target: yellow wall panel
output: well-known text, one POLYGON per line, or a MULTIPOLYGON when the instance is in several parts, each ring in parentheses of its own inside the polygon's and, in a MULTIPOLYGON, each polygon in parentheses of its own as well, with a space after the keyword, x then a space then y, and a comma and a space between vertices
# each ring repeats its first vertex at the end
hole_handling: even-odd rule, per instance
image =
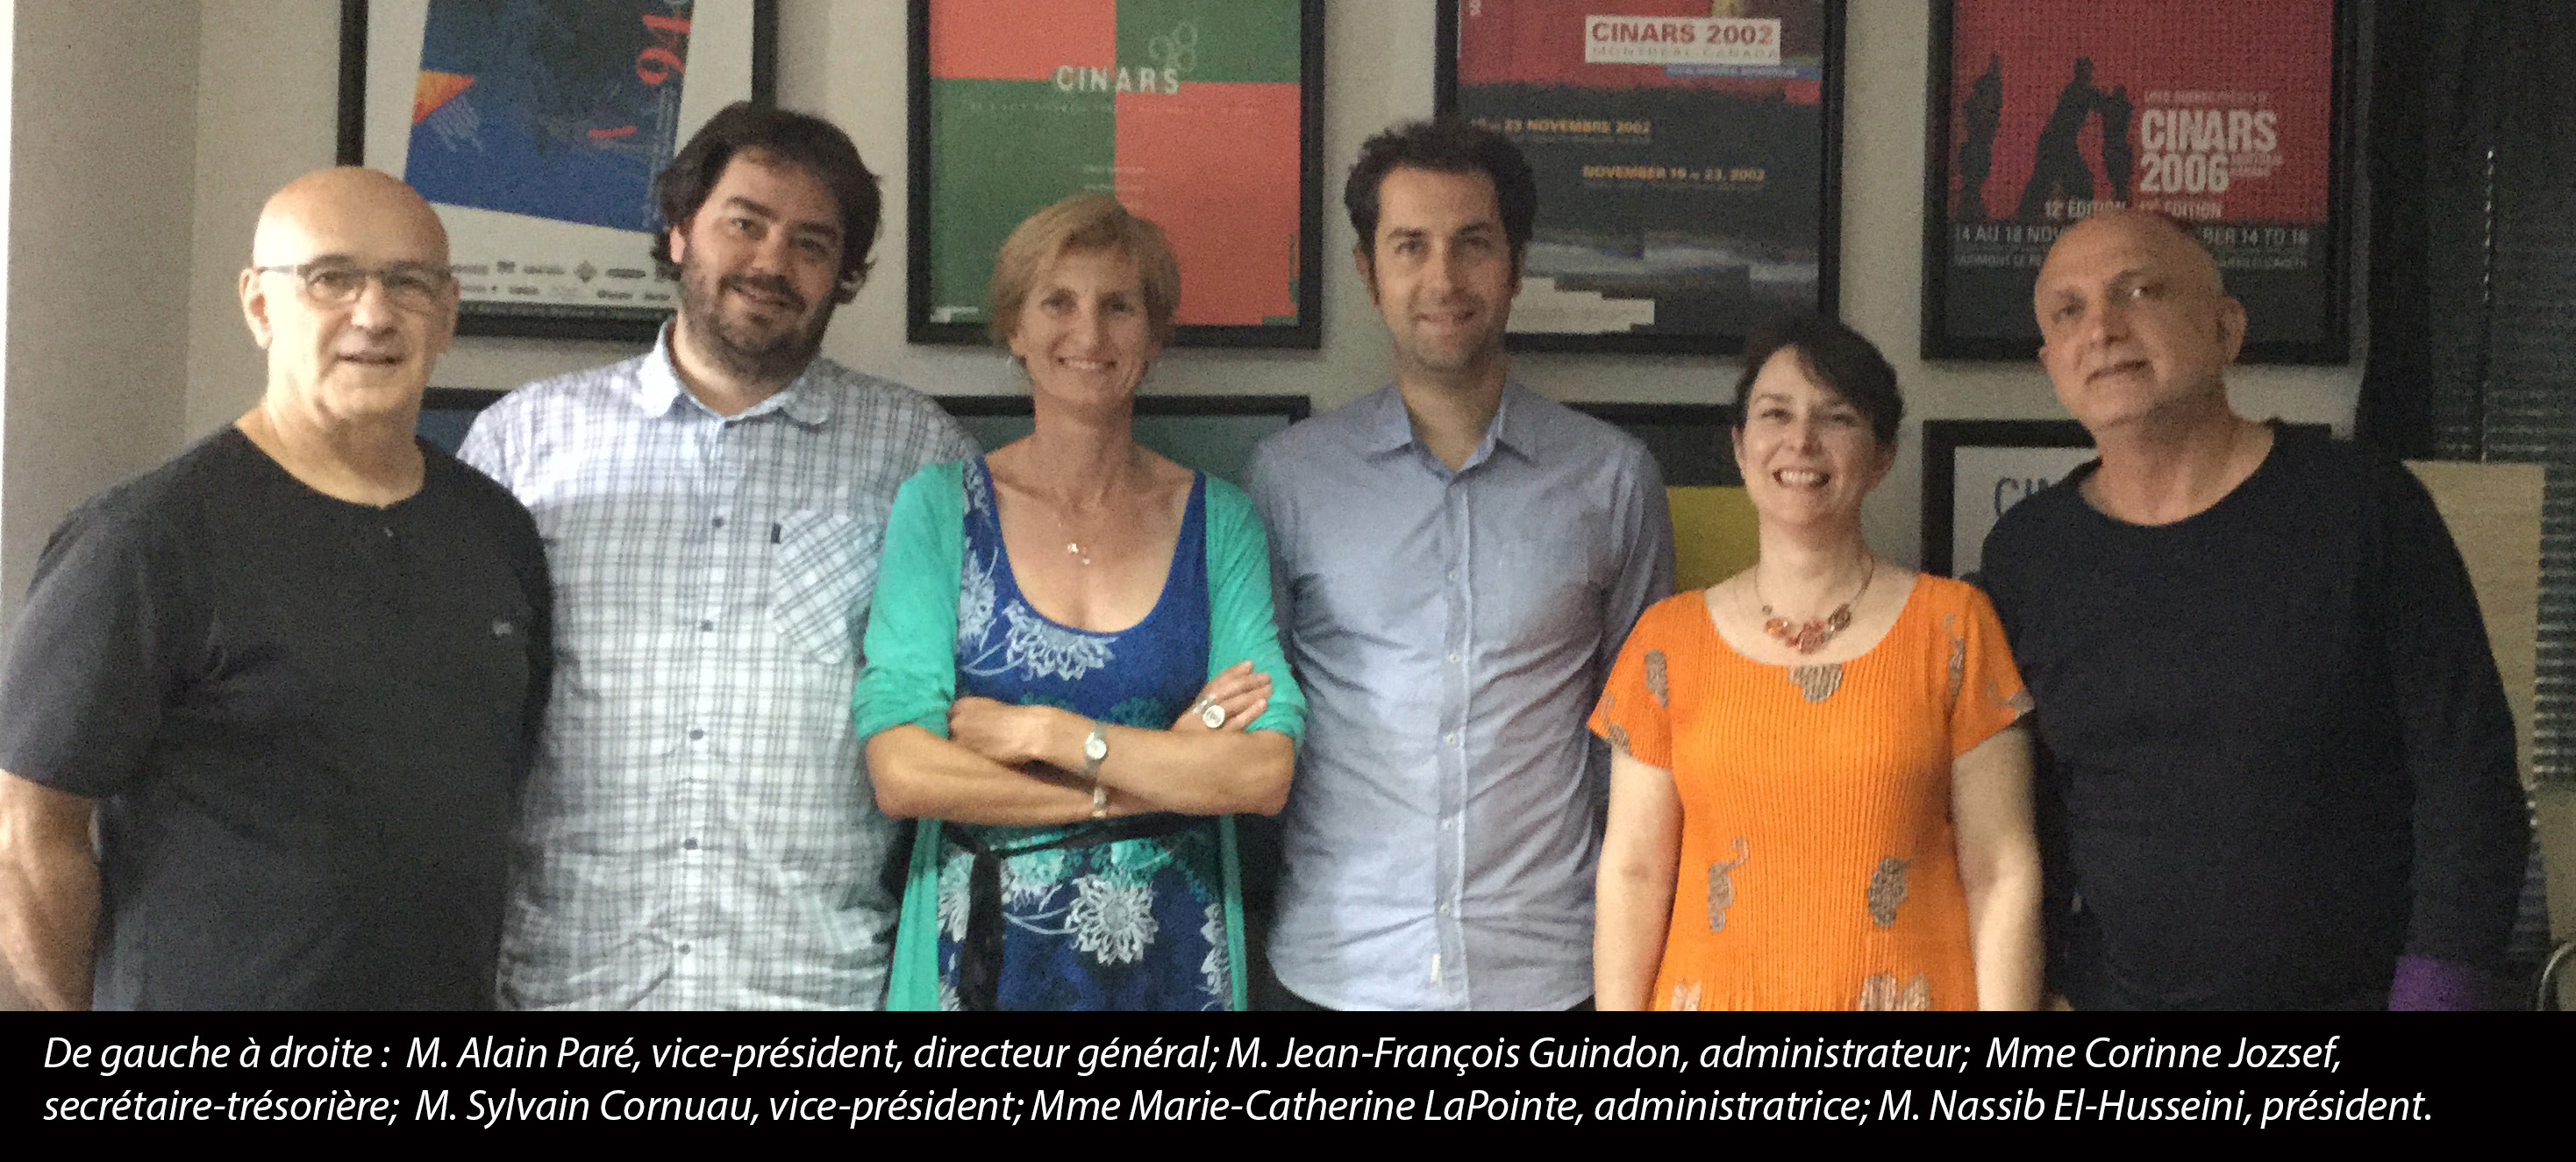
POLYGON ((1675 588, 1679 591, 1708 587, 1753 565, 1759 554, 1755 515, 1746 491, 1740 487, 1668 487, 1667 492, 1675 538, 1675 588))

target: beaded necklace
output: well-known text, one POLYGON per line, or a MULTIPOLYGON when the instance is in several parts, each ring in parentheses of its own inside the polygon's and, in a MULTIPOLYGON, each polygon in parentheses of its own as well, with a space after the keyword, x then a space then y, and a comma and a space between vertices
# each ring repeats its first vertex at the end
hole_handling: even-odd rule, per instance
POLYGON ((1821 618, 1812 618, 1795 626, 1789 619, 1776 615, 1772 607, 1760 594, 1758 572, 1753 580, 1754 594, 1764 619, 1764 630, 1770 636, 1802 654, 1815 654, 1852 622, 1852 606, 1862 598, 1874 577, 1876 557, 1872 553, 1862 581, 1852 597, 1821 618))

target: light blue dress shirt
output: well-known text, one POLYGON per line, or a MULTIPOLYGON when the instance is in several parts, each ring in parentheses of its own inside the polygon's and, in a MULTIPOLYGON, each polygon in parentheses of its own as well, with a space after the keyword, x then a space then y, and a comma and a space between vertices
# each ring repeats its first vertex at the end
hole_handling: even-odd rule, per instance
POLYGON ((1636 616, 1671 590, 1671 519, 1658 473, 1643 443, 1611 426, 1511 384, 1482 444, 1454 474, 1416 438, 1400 393, 1392 387, 1266 439, 1255 453, 1249 487, 1271 536, 1274 583, 1288 658, 1309 703, 1308 731, 1282 827, 1283 873, 1269 959, 1284 986, 1319 1005, 1350 1009, 1564 1009, 1590 997, 1594 883, 1607 781, 1607 756, 1583 723, 1636 616))

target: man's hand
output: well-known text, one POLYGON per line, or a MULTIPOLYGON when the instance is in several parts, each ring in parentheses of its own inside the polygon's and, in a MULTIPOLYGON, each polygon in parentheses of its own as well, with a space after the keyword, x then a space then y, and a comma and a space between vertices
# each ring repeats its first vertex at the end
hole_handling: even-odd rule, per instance
POLYGON ((0 771, 0 955, 27 999, 46 1009, 77 1010, 90 1008, 93 973, 93 944, 99 905, 99 879, 89 833, 95 802, 0 771))

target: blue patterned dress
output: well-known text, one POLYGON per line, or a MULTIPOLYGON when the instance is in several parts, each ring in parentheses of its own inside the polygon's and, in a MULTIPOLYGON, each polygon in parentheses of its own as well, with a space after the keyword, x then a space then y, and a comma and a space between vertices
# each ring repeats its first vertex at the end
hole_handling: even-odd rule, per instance
MULTIPOLYGON (((1002 955, 996 1003, 1001 1010, 1224 1009, 1232 998, 1221 847, 1215 819, 1204 819, 1163 835, 1077 847, 1047 847, 1001 860, 1002 955)), ((965 465, 965 549, 958 603, 957 693, 1015 704, 1051 704, 1105 723, 1164 730, 1188 707, 1207 678, 1210 643, 1203 475, 1195 479, 1162 595, 1142 622, 1111 634, 1066 628, 1034 610, 1021 595, 1004 545, 988 467, 980 460, 965 465)), ((955 841, 944 842, 938 884, 940 1007, 956 1008, 959 952, 967 930, 973 856, 955 841)), ((994 851, 1039 846, 1097 824, 1032 828, 950 824, 945 829, 994 851)))

